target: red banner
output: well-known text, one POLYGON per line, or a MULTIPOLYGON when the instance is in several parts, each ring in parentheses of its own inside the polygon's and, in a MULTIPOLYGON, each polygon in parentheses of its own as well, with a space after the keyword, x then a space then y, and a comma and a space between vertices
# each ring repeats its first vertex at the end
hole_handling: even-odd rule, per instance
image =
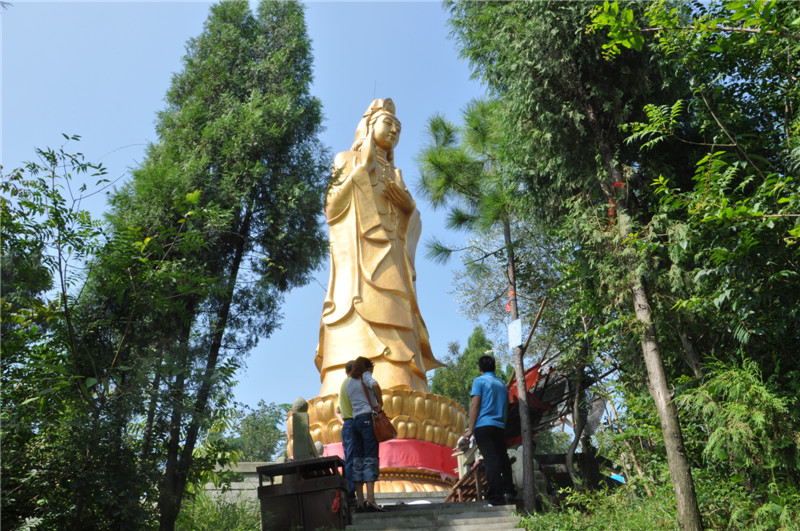
MULTIPOLYGON (((424 469, 439 472, 443 478, 450 478, 457 479, 457 459, 452 454, 454 449, 433 443, 411 439, 394 439, 379 444, 380 468, 411 468, 424 469)), ((343 448, 341 443, 332 443, 324 446, 323 456, 338 456, 343 458, 343 448)))

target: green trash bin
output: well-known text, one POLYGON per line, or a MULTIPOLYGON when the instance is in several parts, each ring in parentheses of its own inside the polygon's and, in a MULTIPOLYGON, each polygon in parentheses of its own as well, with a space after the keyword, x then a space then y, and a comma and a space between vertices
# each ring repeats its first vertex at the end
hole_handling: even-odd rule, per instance
POLYGON ((334 456, 299 460, 257 467, 259 478, 258 496, 260 501, 262 531, 278 531, 300 529, 307 531, 313 531, 319 529, 344 529, 349 522, 349 510, 347 506, 347 483, 343 474, 344 463, 341 458, 334 456), (282 483, 275 483, 277 477, 282 477, 282 483))

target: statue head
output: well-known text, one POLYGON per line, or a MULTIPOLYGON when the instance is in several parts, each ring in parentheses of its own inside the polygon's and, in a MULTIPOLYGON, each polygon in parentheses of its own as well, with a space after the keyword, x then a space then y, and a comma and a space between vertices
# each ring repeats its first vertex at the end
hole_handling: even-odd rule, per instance
MULTIPOLYGON (((397 127, 397 134, 399 139, 400 122, 395 115, 395 107, 394 102, 389 98, 384 99, 374 99, 363 115, 357 127, 354 143, 350 150, 356 151, 360 150, 364 142, 369 138, 370 132, 374 131, 375 126, 379 119, 387 117, 394 121, 397 127)), ((387 157, 388 161, 393 163, 393 148, 387 150, 387 157)))

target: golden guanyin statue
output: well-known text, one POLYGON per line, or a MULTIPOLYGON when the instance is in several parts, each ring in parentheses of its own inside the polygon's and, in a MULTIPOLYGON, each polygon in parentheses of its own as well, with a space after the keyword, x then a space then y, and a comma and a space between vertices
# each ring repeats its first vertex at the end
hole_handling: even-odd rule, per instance
MULTIPOLYGON (((401 130, 392 99, 375 99, 359 121, 352 150, 339 153, 335 158, 332 180, 327 194, 325 211, 330 230, 330 281, 322 312, 319 339, 315 360, 322 382, 320 395, 308 401, 309 432, 314 441, 322 444, 324 455, 343 455, 340 423, 335 414, 346 362, 360 356, 369 357, 375 365, 373 375, 381 385, 384 408, 398 432, 398 438, 380 444, 380 474, 376 492, 426 493, 448 491, 455 482, 457 462, 451 451, 467 424, 464 409, 448 398, 432 394, 427 390, 426 371, 442 366, 432 355, 427 329, 420 313, 415 290, 415 251, 421 230, 420 215, 398 169, 394 165, 394 152, 401 130)), ((293 456, 292 419, 287 417, 288 453, 293 456)))
POLYGON ((351 150, 339 153, 335 159, 332 181, 327 194, 325 211, 330 230, 330 280, 321 318, 319 342, 315 360, 322 382, 320 396, 338 392, 343 379, 345 363, 361 355, 375 362, 374 376, 384 389, 396 388, 428 392, 425 372, 442 365, 432 355, 427 329, 420 313, 415 290, 415 251, 421 230, 420 213, 402 178, 401 171, 394 166, 394 149, 399 141, 401 125, 395 115, 395 104, 389 98, 373 100, 359 123, 351 150))

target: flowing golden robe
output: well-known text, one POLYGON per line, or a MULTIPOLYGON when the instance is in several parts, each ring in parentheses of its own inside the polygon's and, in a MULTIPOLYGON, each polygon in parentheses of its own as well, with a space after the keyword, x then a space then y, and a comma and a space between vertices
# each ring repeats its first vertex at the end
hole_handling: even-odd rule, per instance
POLYGON ((337 393, 344 376, 344 363, 359 356, 369 357, 376 364, 374 376, 384 389, 395 387, 428 392, 425 372, 442 365, 432 355, 427 330, 419 311, 415 288, 414 254, 421 228, 419 212, 413 206, 406 212, 385 195, 386 181, 391 180, 407 193, 400 171, 385 159, 377 158, 374 168, 369 172, 362 164, 363 154, 357 150, 338 153, 334 163, 334 180, 327 195, 326 216, 330 229, 330 279, 321 319, 319 342, 315 362, 321 374, 322 386, 319 396, 337 393))

